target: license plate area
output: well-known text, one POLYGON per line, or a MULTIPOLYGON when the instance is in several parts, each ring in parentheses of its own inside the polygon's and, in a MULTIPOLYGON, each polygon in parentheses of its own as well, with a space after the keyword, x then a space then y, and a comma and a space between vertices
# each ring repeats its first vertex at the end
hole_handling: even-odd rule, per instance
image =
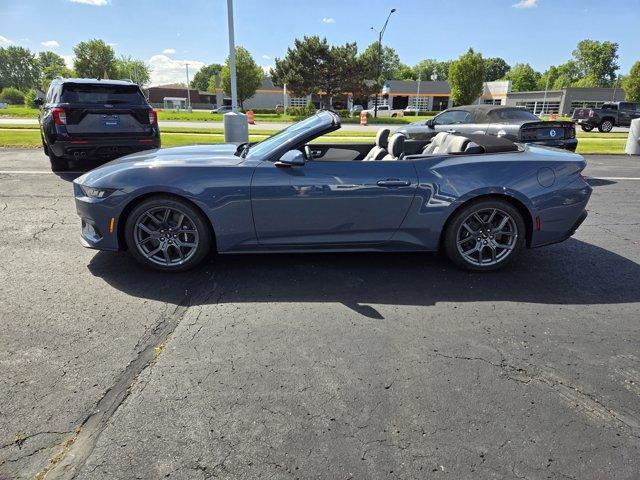
POLYGON ((118 115, 104 115, 103 118, 103 123, 104 127, 110 129, 115 128, 119 128, 120 124, 120 119, 118 115))

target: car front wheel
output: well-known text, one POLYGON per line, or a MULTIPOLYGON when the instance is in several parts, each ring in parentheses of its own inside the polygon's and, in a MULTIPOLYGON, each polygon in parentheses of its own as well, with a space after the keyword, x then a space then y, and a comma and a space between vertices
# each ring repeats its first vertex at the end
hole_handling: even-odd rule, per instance
POLYGON ((458 266, 464 269, 474 271, 490 271, 500 269, 517 256, 524 244, 526 231, 524 221, 519 211, 506 201, 498 199, 488 199, 471 203, 458 211, 449 223, 445 232, 445 249, 448 257, 458 266))
POLYGON ((207 219, 196 209, 187 202, 169 196, 154 196, 140 203, 129 215, 125 225, 125 237, 128 248, 133 257, 147 267, 166 272, 177 272, 187 270, 199 265, 210 252, 212 244, 212 236, 207 219))
POLYGON ((581 129, 586 132, 589 132, 593 130, 594 126, 592 125, 585 124, 581 124, 581 129))
POLYGON ((609 120, 605 120, 599 125, 598 130, 601 132, 606 133, 611 132, 613 127, 613 123, 609 120))

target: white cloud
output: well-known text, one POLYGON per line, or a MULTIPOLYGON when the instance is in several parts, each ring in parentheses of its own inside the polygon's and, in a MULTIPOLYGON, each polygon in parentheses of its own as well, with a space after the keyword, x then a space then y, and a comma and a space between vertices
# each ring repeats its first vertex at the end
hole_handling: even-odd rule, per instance
POLYGON ((538 0, 519 0, 517 3, 512 5, 513 8, 517 8, 524 9, 537 7, 537 4, 538 0))
POLYGON ((74 57, 73 55, 61 55, 65 62, 65 64, 69 69, 73 69, 74 57))
POLYGON ((272 58, 268 55, 262 55, 262 58, 266 60, 270 60, 272 58))
POLYGON ((13 43, 12 41, 5 37, 1 35, 0 36, 0 46, 4 46, 13 43))
POLYGON ((331 17, 325 17, 324 19, 323 17, 321 21, 326 24, 331 24, 335 23, 335 19, 331 17))
POLYGON ((69 0, 70 2, 95 6, 105 6, 109 4, 109 0, 69 0))
POLYGON ((57 48, 61 45, 55 40, 50 40, 42 42, 40 44, 48 48, 57 48))
POLYGON ((106 45, 113 47, 115 47, 119 45, 117 42, 111 42, 113 43, 109 43, 106 45))
POLYGON ((168 55, 175 54, 176 52, 177 51, 173 48, 166 48, 168 49, 164 49, 162 53, 168 55))
POLYGON ((186 83, 186 70, 185 65, 189 63, 189 76, 191 80, 196 72, 200 70, 206 64, 202 62, 193 60, 175 60, 165 55, 159 54, 151 57, 148 61, 150 69, 150 86, 174 83, 186 83))

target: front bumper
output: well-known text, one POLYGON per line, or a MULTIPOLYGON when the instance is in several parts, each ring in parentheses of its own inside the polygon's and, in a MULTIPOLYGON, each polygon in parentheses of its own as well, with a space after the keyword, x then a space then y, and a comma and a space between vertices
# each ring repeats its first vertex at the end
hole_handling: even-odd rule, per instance
POLYGON ((79 160, 100 158, 101 159, 112 159, 141 151, 160 148, 160 136, 136 138, 98 138, 78 140, 59 140, 49 145, 49 147, 56 156, 72 160, 79 160))
POLYGON ((74 183, 74 188, 76 211, 81 220, 81 229, 80 240, 82 245, 88 248, 111 251, 117 251, 122 249, 118 233, 120 230, 118 222, 122 212, 122 208, 119 198, 119 191, 104 199, 99 199, 87 197, 81 189, 79 185, 74 183))

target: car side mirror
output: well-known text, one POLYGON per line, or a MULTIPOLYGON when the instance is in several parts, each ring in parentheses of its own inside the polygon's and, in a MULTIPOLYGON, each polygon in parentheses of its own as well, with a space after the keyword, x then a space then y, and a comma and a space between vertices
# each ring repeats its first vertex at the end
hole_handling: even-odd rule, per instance
POLYGON ((33 104, 37 106, 42 106, 44 104, 44 100, 41 98, 36 98, 33 100, 33 104))
POLYGON ((303 166, 305 164, 305 160, 304 156, 302 152, 298 150, 290 150, 283 154, 281 158, 275 163, 276 166, 281 167, 303 166))
POLYGON ((430 119, 426 121, 425 125, 430 128, 434 128, 435 127, 435 123, 433 119, 430 119))

